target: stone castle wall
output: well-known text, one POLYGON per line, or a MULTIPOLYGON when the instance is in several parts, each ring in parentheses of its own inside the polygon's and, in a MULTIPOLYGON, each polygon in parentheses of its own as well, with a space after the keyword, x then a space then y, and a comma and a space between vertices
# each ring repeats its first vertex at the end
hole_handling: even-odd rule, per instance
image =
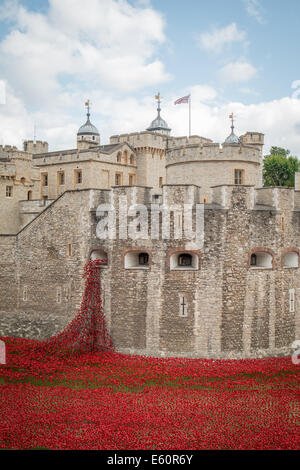
POLYGON ((19 201, 26 200, 30 197, 32 199, 38 199, 40 195, 39 187, 40 183, 40 173, 38 168, 33 165, 31 155, 6 146, 1 149, 6 149, 6 153, 1 154, 3 159, 0 163, 0 234, 15 234, 22 226, 22 217, 19 211, 19 201), (7 188, 10 188, 10 194, 7 193, 7 188))
MULTIPOLYGON (((299 268, 286 268, 281 263, 286 250, 300 250, 300 202, 295 191, 283 188, 257 190, 246 186, 219 186, 213 188, 212 203, 204 206, 204 247, 187 238, 129 240, 99 240, 96 236, 97 219, 96 209, 99 203, 114 202, 118 214, 122 207, 118 207, 119 196, 126 196, 128 204, 146 204, 149 208, 153 193, 150 188, 136 187, 119 187, 109 191, 97 190, 73 191, 66 192, 26 227, 15 237, 1 237, 1 266, 0 291, 5 302, 1 306, 0 335, 16 335, 39 338, 46 338, 61 331, 75 315, 79 307, 83 289, 82 270, 93 250, 104 250, 108 256, 108 266, 102 270, 104 310, 114 343, 119 351, 159 356, 216 357, 254 357, 289 353, 292 342, 299 336, 300 286, 299 268), (199 261, 199 269, 181 270, 172 268, 172 256, 180 252, 191 252, 199 261), (125 268, 125 256, 135 250, 148 253, 150 258, 149 268, 125 268), (250 252, 259 250, 272 253, 272 268, 249 267, 250 252), (295 289, 295 312, 290 312, 289 291, 295 289), (183 295, 187 305, 187 317, 180 316, 180 301, 183 295)), ((168 185, 163 187, 163 201, 167 204, 200 203, 202 196, 200 188, 190 185, 168 185)), ((171 230, 175 223, 175 215, 171 215, 171 230)))
POLYGON ((199 144, 175 149, 170 149, 167 153, 166 170, 168 184, 193 184, 201 186, 202 192, 202 198, 211 203, 212 193, 211 187, 220 184, 234 184, 234 173, 235 169, 244 170, 244 179, 243 184, 248 185, 259 186, 261 182, 262 168, 262 158, 259 150, 249 146, 231 145, 225 144, 221 147, 217 144, 199 144))

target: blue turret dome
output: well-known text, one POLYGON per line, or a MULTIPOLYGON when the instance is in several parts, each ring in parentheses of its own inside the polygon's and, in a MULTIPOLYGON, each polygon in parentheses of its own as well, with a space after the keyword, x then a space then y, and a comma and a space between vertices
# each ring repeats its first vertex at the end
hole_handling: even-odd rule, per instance
POLYGON ((160 104, 160 95, 159 92, 156 98, 158 100, 157 117, 152 121, 150 125, 147 129, 147 131, 158 131, 165 132, 169 133, 171 130, 168 126, 167 122, 160 116, 161 109, 160 104))
POLYGON ((100 135, 98 129, 91 123, 89 117, 89 113, 85 124, 80 127, 77 134, 78 136, 85 135, 95 135, 99 136, 100 135))

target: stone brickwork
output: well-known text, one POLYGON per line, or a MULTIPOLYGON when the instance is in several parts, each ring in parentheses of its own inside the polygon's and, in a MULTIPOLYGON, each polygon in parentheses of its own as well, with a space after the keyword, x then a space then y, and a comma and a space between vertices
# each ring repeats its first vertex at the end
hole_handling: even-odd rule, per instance
POLYGON ((212 187, 219 184, 235 184, 235 170, 241 170, 244 172, 242 184, 246 185, 261 186, 261 181, 262 157, 260 148, 255 148, 249 145, 225 144, 221 147, 215 143, 196 143, 169 149, 166 162, 167 184, 195 184, 200 186, 202 191, 202 198, 208 202, 212 202, 212 187))
POLYGON ((20 151, 15 147, 5 146, 0 146, 0 234, 16 234, 22 226, 23 220, 19 210, 19 201, 31 199, 39 199, 40 195, 39 186, 40 188, 40 171, 34 164, 32 160, 32 155, 26 152, 20 151))
MULTIPOLYGON (((232 358, 269 356, 289 353, 293 341, 299 337, 300 285, 299 267, 285 267, 283 262, 285 254, 290 251, 297 253, 299 266, 300 240, 300 205, 294 190, 286 188, 269 188, 258 190, 250 186, 223 185, 212 189, 212 204, 206 204, 204 211, 204 246, 199 245, 189 238, 174 239, 175 215, 171 214, 171 239, 119 240, 118 232, 115 240, 99 240, 96 235, 98 219, 96 209, 100 203, 113 203, 117 214, 124 208, 119 207, 119 196, 125 197, 128 205, 144 203, 150 210, 152 190, 146 187, 118 187, 107 191, 98 189, 66 192, 48 207, 16 236, 0 237, 1 248, 0 257, 1 268, 0 285, 1 301, 0 334, 44 339, 59 332, 73 319, 79 307, 83 290, 82 270, 93 250, 104 250, 108 256, 108 265, 101 270, 105 315, 117 350, 128 353, 161 356, 232 358), (173 255, 182 252, 196 256, 199 264, 193 269, 174 269, 171 260, 173 255), (145 267, 126 267, 125 258, 132 251, 149 253, 149 265, 145 267), (252 253, 266 253, 272 257, 270 267, 251 266, 252 253), (292 288, 295 294, 293 310, 289 298, 292 288), (182 314, 182 298, 184 298, 186 316, 182 314)), ((165 204, 193 204, 195 208, 202 198, 201 189, 192 185, 165 185, 162 198, 165 204)))
POLYGON ((202 136, 174 137, 168 132, 149 131, 111 136, 109 145, 100 145, 100 137, 96 128, 88 122, 83 127, 87 133, 77 132, 77 148, 49 153, 47 142, 25 141, 23 153, 14 147, 0 146, 0 250, 0 335, 45 339, 62 331, 75 316, 79 308, 84 287, 82 276, 83 268, 95 251, 107 254, 108 264, 101 269, 103 291, 102 296, 106 319, 115 347, 120 352, 153 356, 172 356, 226 358, 244 358, 289 354, 292 342, 300 336, 300 278, 299 274, 300 236, 300 172, 296 173, 295 188, 262 188, 262 151, 264 135, 256 132, 248 132, 232 143, 218 144, 202 136), (132 241, 128 235, 120 237, 118 225, 115 238, 102 240, 97 237, 99 218, 97 207, 103 203, 114 207, 117 219, 129 224, 135 218, 127 216, 126 207, 142 204, 148 209, 148 235, 132 241), (183 206, 188 204, 192 212, 192 227, 195 231, 200 213, 203 221, 203 236, 195 239, 184 231, 187 216, 183 206), (170 237, 163 235, 163 208, 172 207, 170 214, 170 237), (161 212, 158 218, 158 236, 152 236, 151 227, 153 203, 161 212), (148 257, 148 264, 136 264, 139 254, 148 257), (13 193, 6 192, 6 185, 13 185, 13 193), (181 256, 191 264, 179 263, 181 256))

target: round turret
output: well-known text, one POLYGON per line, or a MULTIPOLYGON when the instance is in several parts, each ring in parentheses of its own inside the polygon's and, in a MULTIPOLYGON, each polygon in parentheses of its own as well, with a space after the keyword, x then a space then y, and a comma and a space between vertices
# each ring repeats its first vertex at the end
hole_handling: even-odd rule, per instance
POLYGON ((167 122, 162 118, 160 114, 161 110, 160 103, 161 105, 160 96, 160 92, 156 97, 158 104, 157 113, 158 111, 157 117, 152 121, 150 125, 147 129, 147 131, 158 132, 162 134, 169 135, 171 130, 168 126, 167 122))
POLYGON ((241 142, 238 136, 235 135, 234 130, 234 117, 232 112, 229 117, 232 121, 231 129, 231 133, 226 139, 224 143, 227 144, 241 144, 241 142))
POLYGON ((86 123, 79 128, 77 135, 77 140, 78 148, 81 148, 86 147, 86 144, 90 145, 91 144, 99 145, 100 143, 100 135, 98 130, 90 121, 90 105, 89 101, 86 102, 87 112, 87 119, 86 123))

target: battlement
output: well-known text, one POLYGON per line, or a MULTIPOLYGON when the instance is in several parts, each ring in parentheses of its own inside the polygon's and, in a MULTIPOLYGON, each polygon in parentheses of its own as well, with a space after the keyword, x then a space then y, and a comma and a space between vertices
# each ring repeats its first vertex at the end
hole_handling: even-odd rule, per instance
POLYGON ((245 145, 249 145, 253 146, 257 148, 262 152, 263 147, 264 143, 264 134, 257 132, 251 132, 247 131, 244 135, 240 136, 240 141, 245 145))
POLYGON ((17 151, 19 151, 18 150, 16 146, 4 145, 0 145, 0 158, 8 158, 10 153, 17 151))
POLYGON ((23 144, 23 147, 24 151, 29 153, 34 154, 47 153, 48 151, 48 143, 44 141, 38 141, 34 142, 33 140, 25 140, 23 144))
POLYGON ((292 188, 279 187, 261 188, 256 188, 253 186, 247 185, 219 185, 212 188, 212 203, 218 205, 223 208, 228 209, 234 205, 236 200, 239 199, 239 202, 243 204, 245 209, 268 211, 287 211, 292 210, 300 211, 300 192, 296 191, 292 188))
MULTIPOLYGON (((254 185, 217 185, 212 188, 212 199, 211 203, 204 206, 208 209, 221 210, 233 208, 238 200, 242 210, 281 211, 300 211, 300 192, 296 191, 292 188, 279 187, 273 188, 255 188, 254 185)), ((152 188, 144 186, 116 186, 111 188, 111 190, 95 190, 95 195, 97 192, 97 201, 116 204, 117 208, 120 196, 126 196, 128 206, 138 204, 149 205, 154 203, 163 204, 167 206, 188 204, 194 206, 202 203, 202 191, 199 186, 191 184, 164 184, 162 190, 162 195, 159 199, 155 200, 152 188)))
POLYGON ((166 145, 166 136, 161 134, 148 131, 143 131, 143 132, 115 135, 110 137, 110 144, 114 144, 123 143, 127 142, 135 148, 143 148, 147 147, 154 148, 165 149, 166 145))
POLYGON ((169 149, 166 160, 167 160, 167 167, 172 164, 195 161, 216 160, 223 161, 221 160, 232 161, 236 160, 261 164, 261 156, 259 150, 250 146, 231 144, 225 144, 221 146, 217 143, 196 143, 173 149, 169 149))
POLYGON ((128 206, 140 204, 145 205, 149 205, 152 201, 152 188, 144 186, 116 186, 111 188, 112 194, 111 199, 116 207, 118 207, 119 201, 119 197, 124 196, 127 198, 127 202, 128 206))
POLYGON ((10 178, 15 177, 16 173, 16 168, 15 164, 9 161, 5 162, 0 162, 0 177, 10 178))
POLYGON ((194 135, 189 137, 185 136, 181 137, 169 137, 168 140, 168 149, 177 148, 183 147, 191 145, 212 144, 214 143, 211 139, 196 135, 194 135))

